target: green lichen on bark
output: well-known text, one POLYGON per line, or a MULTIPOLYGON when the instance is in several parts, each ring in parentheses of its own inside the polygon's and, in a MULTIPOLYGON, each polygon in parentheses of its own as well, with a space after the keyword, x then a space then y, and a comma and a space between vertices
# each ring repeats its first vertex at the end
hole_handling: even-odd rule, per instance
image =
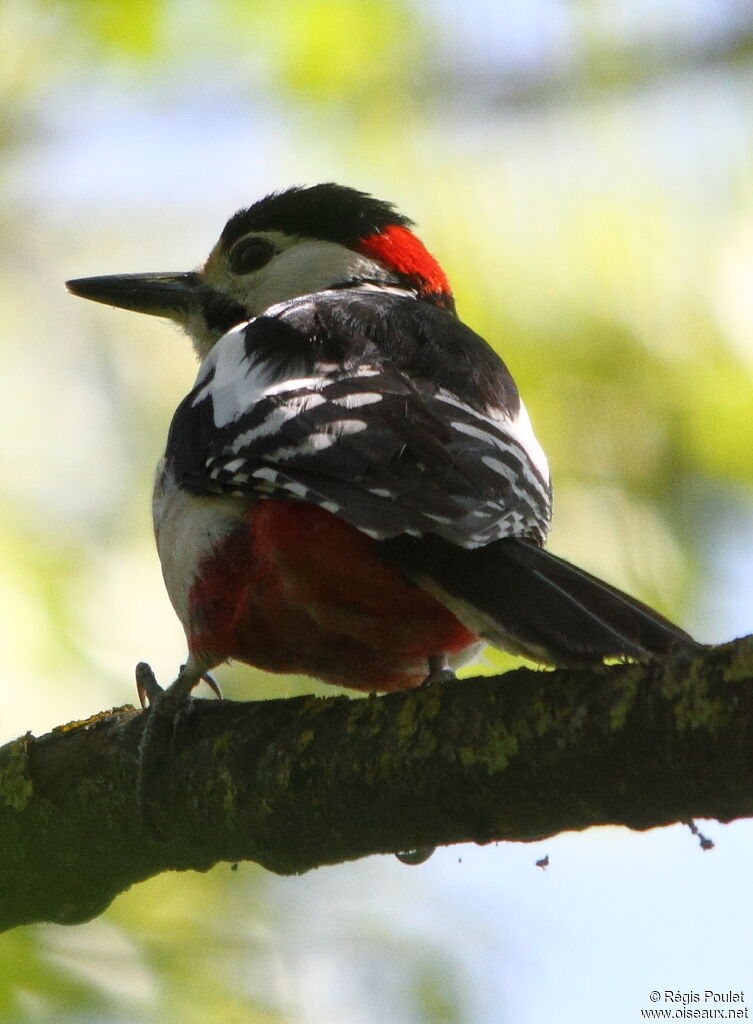
POLYGON ((205 869, 218 860, 252 859, 277 872, 292 873, 369 854, 466 841, 529 840, 605 822, 643 828, 699 817, 731 818, 753 815, 753 637, 659 665, 614 665, 585 670, 534 671, 522 668, 499 677, 463 680, 416 691, 359 699, 310 697, 254 703, 197 701, 162 753, 163 784, 153 787, 163 831, 158 835, 146 825, 135 798, 146 714, 125 707, 35 738, 29 734, 0 749, 0 929, 33 920, 80 921, 97 913, 126 886, 167 869, 205 869))

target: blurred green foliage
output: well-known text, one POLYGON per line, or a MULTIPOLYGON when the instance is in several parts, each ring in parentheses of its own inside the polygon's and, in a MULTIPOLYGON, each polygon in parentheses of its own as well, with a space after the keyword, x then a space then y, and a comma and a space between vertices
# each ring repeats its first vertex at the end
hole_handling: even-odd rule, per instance
MULTIPOLYGON (((139 63, 147 59, 155 57, 160 49, 160 38, 163 21, 170 16, 169 4, 155 0, 142 0, 135 4, 125 3, 121 0, 73 0, 68 5, 68 12, 76 31, 100 47, 105 55, 125 57, 139 63)), ((57 9, 58 14, 64 5, 53 2, 50 6, 57 9)))
MULTIPOLYGON (((515 374, 553 467, 556 494, 553 546, 719 640, 726 622, 693 615, 700 582, 715 566, 710 540, 753 485, 753 303, 753 130, 749 87, 753 25, 743 21, 712 47, 674 45, 672 32, 658 32, 646 51, 609 4, 565 4, 560 48, 547 50, 535 25, 522 61, 487 3, 431 5, 395 0, 219 0, 211 5, 194 0, 7 0, 0 5, 3 209, 0 222, 4 445, 0 481, 0 626, 4 635, 3 740, 132 698, 131 665, 147 656, 169 675, 182 657, 182 638, 164 596, 149 531, 149 480, 171 412, 194 373, 188 346, 158 325, 72 303, 61 290, 66 276, 144 269, 163 252, 166 264, 193 246, 207 206, 225 216, 257 194, 238 195, 238 160, 249 159, 248 177, 268 188, 334 178, 376 191, 410 213, 453 280, 462 317, 498 347, 515 374), (228 118, 234 135, 203 177, 200 152, 219 145, 216 131, 228 118), (154 162, 161 172, 148 189, 138 172, 154 162), (117 176, 121 135, 127 139, 127 173, 117 176), (176 142, 175 120, 187 135, 185 149, 176 142), (195 193, 182 191, 192 176, 201 184, 195 193)), ((318 1022, 306 1004, 333 984, 323 958, 298 971, 288 966, 299 926, 292 912, 285 924, 264 873, 244 865, 238 873, 219 867, 206 877, 163 876, 122 897, 102 920, 80 929, 31 928, 0 938, 0 1021, 318 1022)), ((341 961, 359 979, 374 960, 394 975, 401 1020, 446 1023, 473 1019, 461 956, 452 946, 408 941, 396 933, 364 940, 341 961)), ((318 689, 310 681, 270 678, 243 668, 226 677, 230 695, 264 697, 318 689)), ((361 1006, 358 1022, 384 1020, 377 1002, 361 1006)), ((482 670, 497 671, 513 660, 491 651, 482 670)), ((361 921, 359 905, 339 910, 349 928, 361 921)), ((318 888, 315 915, 329 907, 318 888)))

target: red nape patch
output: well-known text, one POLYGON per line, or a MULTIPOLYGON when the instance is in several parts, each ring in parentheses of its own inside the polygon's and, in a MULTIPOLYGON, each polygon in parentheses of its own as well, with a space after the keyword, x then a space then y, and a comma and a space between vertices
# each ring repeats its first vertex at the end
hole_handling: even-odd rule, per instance
POLYGON ((361 253, 382 263, 400 274, 417 281, 420 291, 436 296, 445 296, 449 299, 452 294, 447 277, 439 264, 422 243, 410 230, 402 226, 390 225, 381 232, 368 236, 359 243, 358 249, 361 253))
POLYGON ((363 690, 403 689, 418 686, 428 674, 428 659, 434 655, 460 653, 479 640, 429 593, 410 583, 395 566, 379 557, 377 543, 334 515, 308 503, 266 499, 249 509, 247 527, 240 529, 202 565, 200 578, 191 591, 192 619, 189 642, 192 652, 215 664, 226 659, 238 660, 270 671, 305 674, 324 681, 363 690))

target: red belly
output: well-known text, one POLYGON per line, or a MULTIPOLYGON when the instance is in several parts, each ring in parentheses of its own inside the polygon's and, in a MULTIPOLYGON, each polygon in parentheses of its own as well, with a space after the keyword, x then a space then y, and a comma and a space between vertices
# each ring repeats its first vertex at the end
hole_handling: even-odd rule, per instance
POLYGON ((442 605, 425 591, 407 581, 399 570, 377 556, 375 542, 334 515, 308 503, 268 499, 248 509, 246 524, 228 537, 221 548, 204 561, 190 595, 189 647, 194 655, 212 665, 231 658, 274 672, 307 674, 331 683, 367 690, 388 690, 415 687, 427 676, 429 656, 459 653, 479 640, 442 605))

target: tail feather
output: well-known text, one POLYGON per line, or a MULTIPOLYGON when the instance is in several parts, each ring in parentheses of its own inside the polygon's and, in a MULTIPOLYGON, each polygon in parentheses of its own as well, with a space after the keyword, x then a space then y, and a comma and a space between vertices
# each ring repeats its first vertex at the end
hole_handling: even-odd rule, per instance
POLYGON ((467 627, 485 637, 492 645, 556 665, 588 665, 610 657, 626 657, 639 660, 662 659, 674 648, 699 646, 686 632, 643 603, 572 564, 527 541, 509 537, 475 549, 462 549, 435 536, 411 537, 403 536, 383 542, 386 555, 398 563, 408 576, 437 595, 467 627))

